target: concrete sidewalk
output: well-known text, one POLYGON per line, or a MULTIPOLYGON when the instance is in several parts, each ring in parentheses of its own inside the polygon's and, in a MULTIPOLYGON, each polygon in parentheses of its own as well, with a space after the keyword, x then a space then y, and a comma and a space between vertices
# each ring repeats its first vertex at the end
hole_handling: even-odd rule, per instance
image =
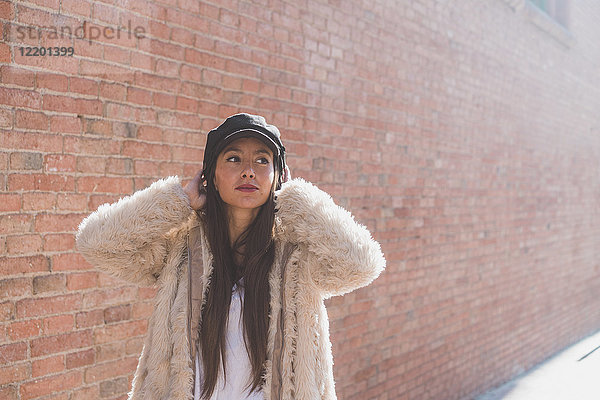
POLYGON ((600 400, 600 331, 575 344, 544 362, 540 365, 528 371, 503 385, 492 390, 476 398, 475 400, 600 400))

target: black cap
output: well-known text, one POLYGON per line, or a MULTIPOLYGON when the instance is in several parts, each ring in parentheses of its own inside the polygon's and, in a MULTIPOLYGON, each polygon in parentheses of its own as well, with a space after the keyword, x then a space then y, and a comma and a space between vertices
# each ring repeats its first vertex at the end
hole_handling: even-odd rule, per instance
MULTIPOLYGON (((209 132, 204 152, 203 169, 206 171, 214 168, 217 157, 226 145, 237 139, 244 137, 254 137, 262 141, 272 150, 280 172, 280 180, 285 168, 285 148, 281 141, 281 134, 276 126, 268 124, 264 117, 245 113, 241 113, 230 116, 220 125, 209 132)), ((205 172, 201 178, 205 181, 205 172)))

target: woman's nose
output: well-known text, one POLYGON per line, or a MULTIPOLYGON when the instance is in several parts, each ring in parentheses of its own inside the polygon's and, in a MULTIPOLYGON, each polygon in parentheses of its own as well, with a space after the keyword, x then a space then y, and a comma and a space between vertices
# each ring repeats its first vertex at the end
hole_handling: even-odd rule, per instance
POLYGON ((244 178, 248 178, 252 179, 255 177, 255 173, 252 168, 250 164, 247 164, 242 171, 242 177, 244 178))

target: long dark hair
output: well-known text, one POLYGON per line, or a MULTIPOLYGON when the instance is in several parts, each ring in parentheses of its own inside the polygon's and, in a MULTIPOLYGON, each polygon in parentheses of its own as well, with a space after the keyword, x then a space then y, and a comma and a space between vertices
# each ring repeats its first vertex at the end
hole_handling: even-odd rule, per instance
POLYGON ((213 256, 213 267, 202 313, 199 336, 203 367, 203 385, 201 397, 208 400, 215 388, 221 366, 225 379, 226 350, 225 331, 234 284, 242 280, 244 289, 244 296, 242 304, 244 339, 252 368, 252 378, 248 385, 251 393, 259 388, 263 382, 264 366, 267 356, 268 323, 270 291, 268 280, 275 254, 273 235, 275 210, 274 190, 280 186, 281 171, 277 168, 278 163, 274 161, 275 177, 268 199, 261 207, 254 220, 231 246, 230 242, 227 213, 224 204, 214 185, 214 165, 206 167, 203 174, 206 185, 207 198, 204 209, 199 211, 213 256), (235 254, 240 254, 242 261, 239 265, 235 262, 235 254))

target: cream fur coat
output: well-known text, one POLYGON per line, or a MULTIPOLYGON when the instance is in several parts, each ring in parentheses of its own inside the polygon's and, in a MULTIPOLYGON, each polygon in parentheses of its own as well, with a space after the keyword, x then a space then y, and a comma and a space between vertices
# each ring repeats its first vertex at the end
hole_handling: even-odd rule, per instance
MULTIPOLYGON (((168 177, 113 204, 104 204, 80 223, 76 239, 77 248, 91 264, 115 276, 137 284, 158 286, 155 309, 149 321, 148 331, 130 392, 129 400, 191 400, 193 392, 193 344, 203 298, 211 271, 211 254, 199 220, 191 208, 178 177, 168 177)), ((300 179, 295 179, 284 184, 276 194, 276 255, 269 281, 271 291, 268 342, 268 359, 265 366, 265 383, 261 390, 265 399, 331 400, 336 399, 332 367, 333 363, 327 315, 323 300, 334 295, 341 295, 369 283, 378 276, 385 266, 385 260, 379 246, 365 227, 357 223, 347 211, 334 204, 330 196, 313 185, 300 179)))

